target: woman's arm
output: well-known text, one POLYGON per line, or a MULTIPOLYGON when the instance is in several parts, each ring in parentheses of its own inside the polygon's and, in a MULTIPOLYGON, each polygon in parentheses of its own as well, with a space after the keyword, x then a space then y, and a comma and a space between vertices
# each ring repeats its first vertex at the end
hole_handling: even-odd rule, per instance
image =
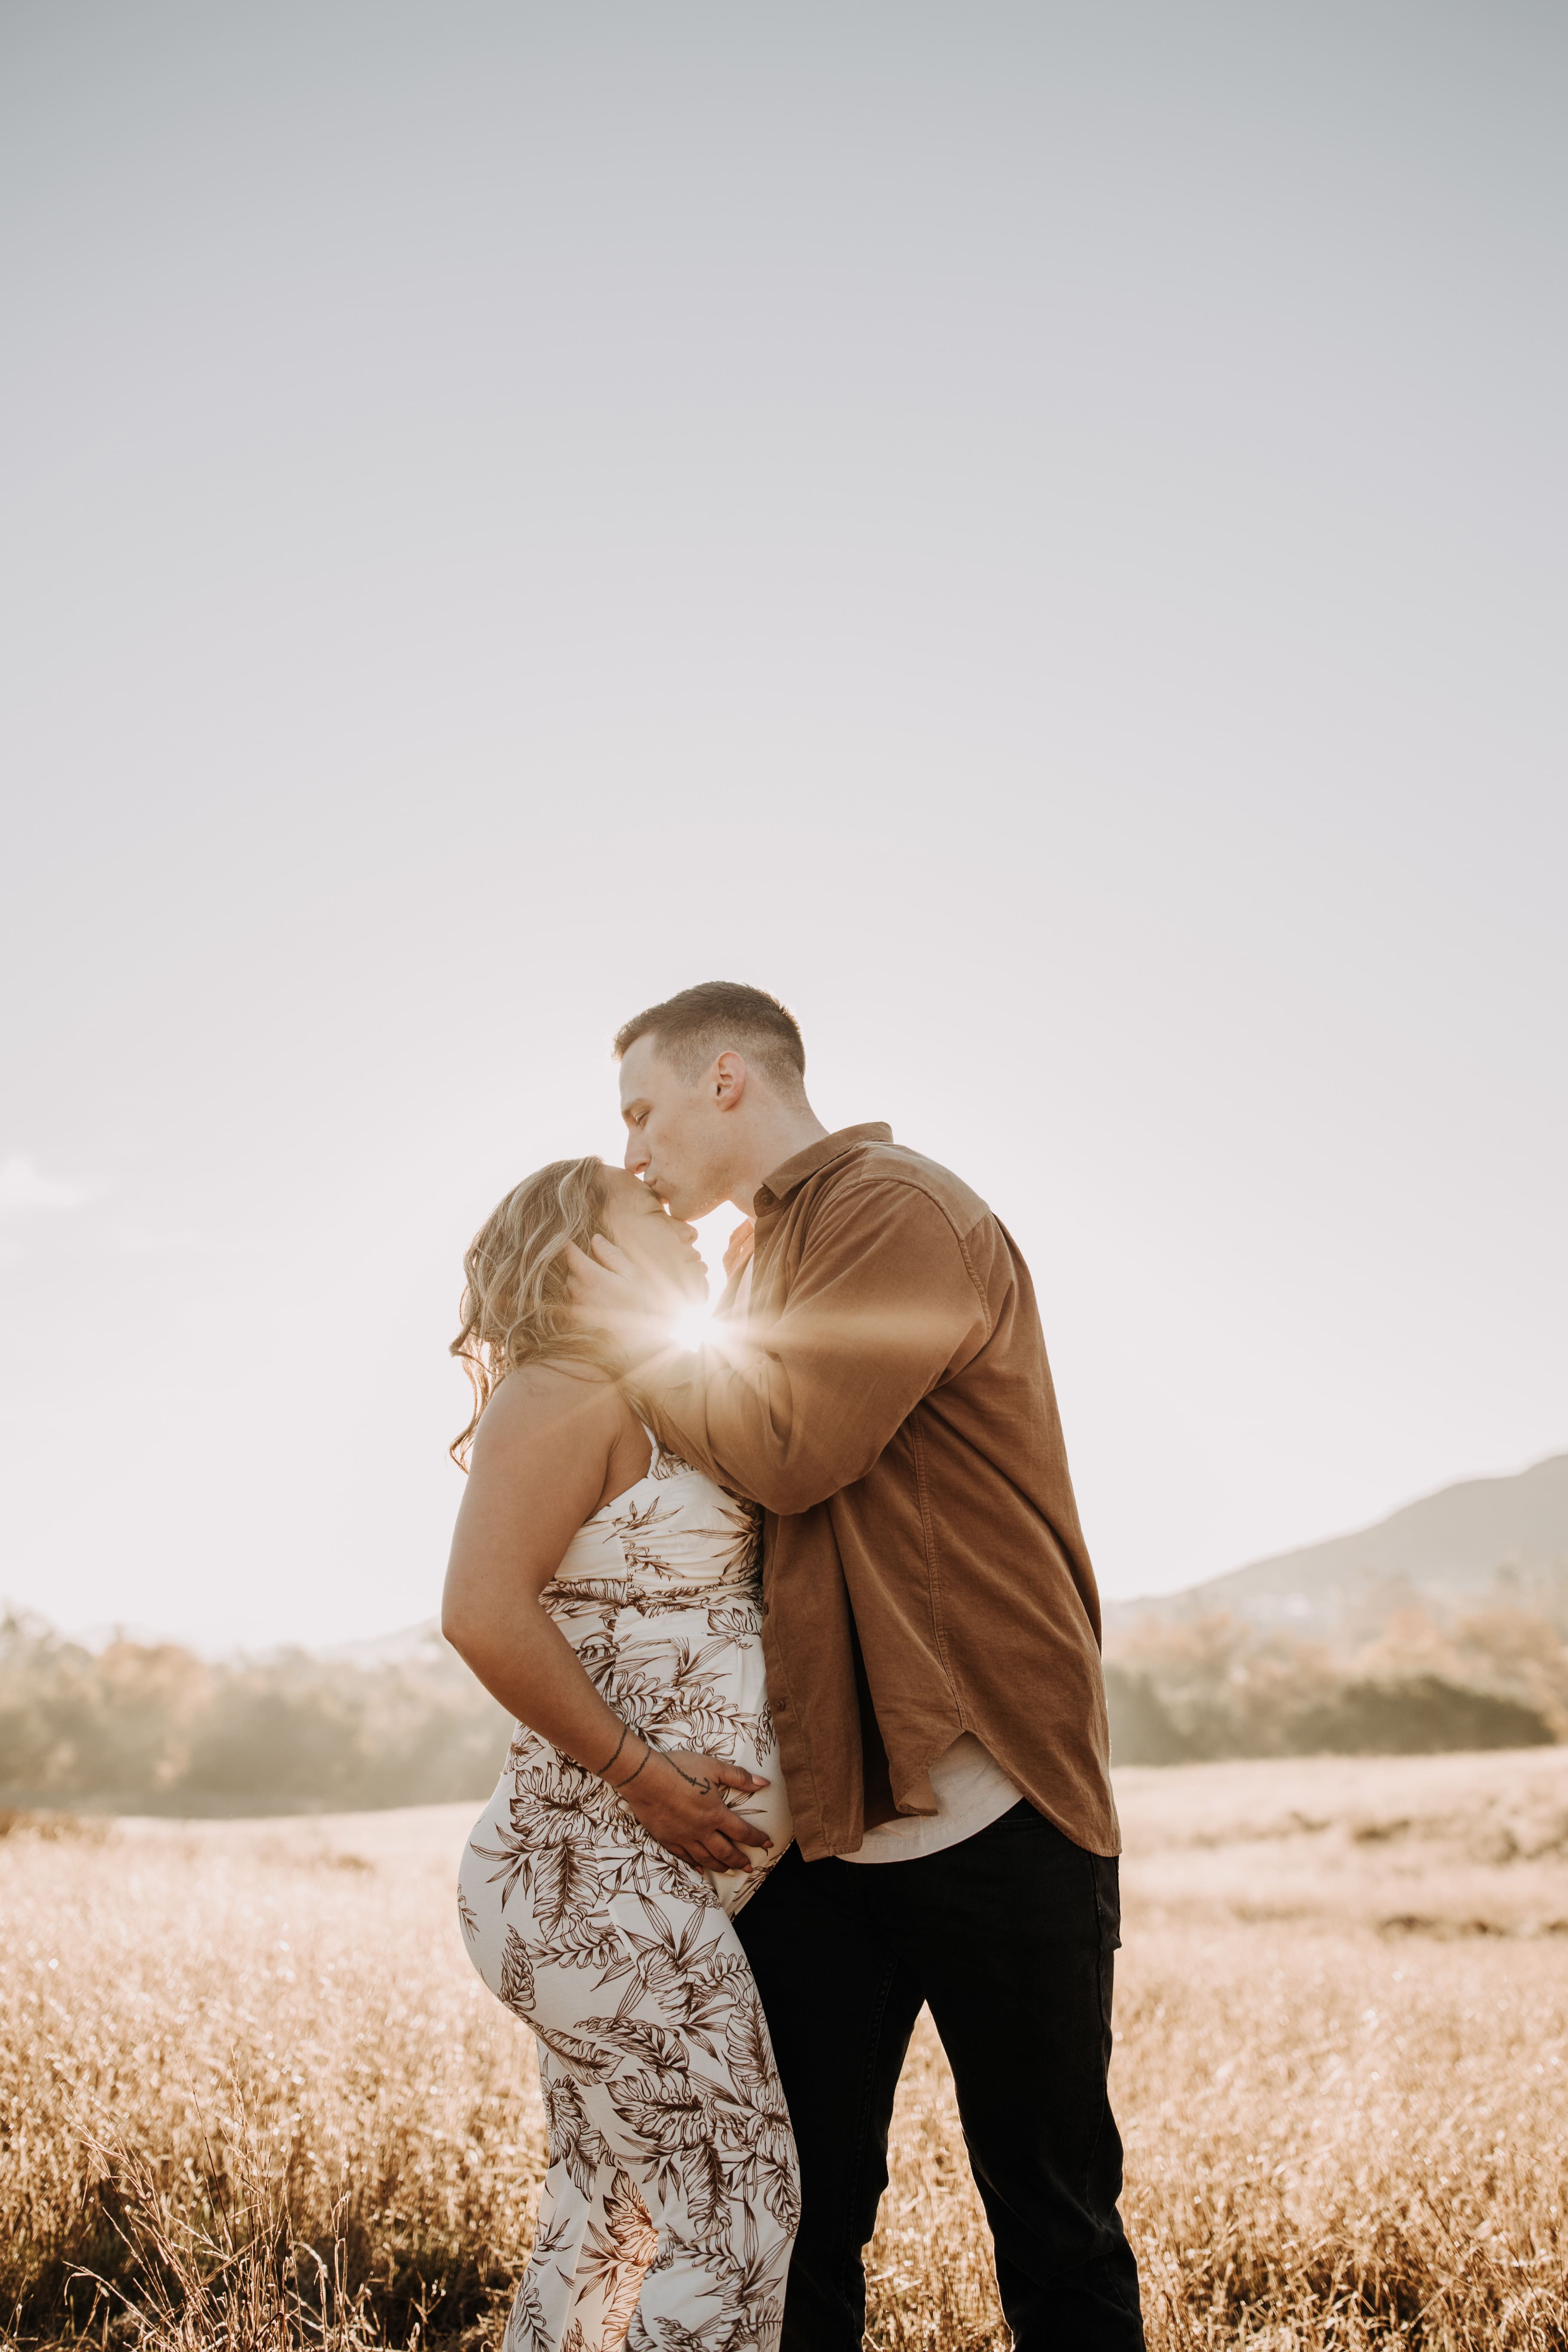
POLYGON ((496 1390, 475 1435, 469 1474, 454 1535, 442 1606, 442 1632, 479 1680, 511 1715, 619 1790, 653 1837, 698 1868, 751 1867, 744 1847, 770 1843, 756 1826, 729 1809, 717 1791, 723 1786, 752 1793, 768 1783, 716 1759, 650 1749, 599 1696, 573 1648, 539 1601, 575 1533, 602 1503, 636 1477, 619 1478, 628 1411, 614 1384, 538 1366, 512 1373, 496 1390))

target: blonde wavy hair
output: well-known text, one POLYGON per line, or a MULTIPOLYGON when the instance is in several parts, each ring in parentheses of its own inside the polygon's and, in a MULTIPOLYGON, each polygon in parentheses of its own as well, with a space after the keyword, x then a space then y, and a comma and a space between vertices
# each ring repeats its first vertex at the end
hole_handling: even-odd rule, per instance
POLYGON ((465 1471, 475 1432, 493 1392, 509 1373, 530 1362, 593 1365, 613 1372, 616 1366, 603 1339, 574 1325, 567 1293, 567 1244, 589 1250, 594 1234, 607 1232, 608 1191, 603 1160, 591 1156, 551 1163, 521 1181, 493 1210, 470 1244, 464 1259, 465 1286, 459 1307, 461 1327, 448 1351, 462 1363, 473 1393, 473 1411, 467 1425, 447 1450, 465 1471))

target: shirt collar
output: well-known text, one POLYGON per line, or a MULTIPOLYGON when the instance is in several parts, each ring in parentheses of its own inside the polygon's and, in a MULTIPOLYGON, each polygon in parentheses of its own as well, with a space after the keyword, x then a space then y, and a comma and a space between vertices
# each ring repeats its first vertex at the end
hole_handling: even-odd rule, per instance
POLYGON ((892 1143, 892 1129, 886 1122, 870 1122, 839 1129, 821 1139, 787 1160, 769 1174, 755 1194, 754 1208, 759 1216, 784 1203, 790 1193, 823 1168, 860 1144, 892 1143))

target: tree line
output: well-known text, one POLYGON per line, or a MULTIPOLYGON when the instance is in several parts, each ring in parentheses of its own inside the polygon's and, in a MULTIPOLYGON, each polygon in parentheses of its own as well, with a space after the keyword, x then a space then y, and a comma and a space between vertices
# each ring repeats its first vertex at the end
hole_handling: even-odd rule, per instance
POLYGON ((68 1808, 178 1814, 356 1810, 483 1797, 494 1787, 510 1731, 503 1713, 435 1635, 405 1663, 360 1666, 292 1649, 260 1658, 212 1663, 176 1644, 117 1640, 97 1652, 63 1638, 38 1618, 13 1612, 0 1620, 0 1804, 15 1809, 68 1808))
POLYGON ((1307 1641, 1226 1612, 1192 1615, 1157 1608, 1115 1633, 1105 1674, 1114 1761, 1129 1764, 1322 1753, 1389 1754, 1540 1746, 1568 1738, 1568 1647, 1556 1615, 1510 1605, 1486 1606, 1445 1618, 1430 1606, 1391 1608, 1367 1635, 1328 1643, 1307 1641))
MULTIPOLYGON (((0 1811, 68 1810, 211 1815, 368 1809, 484 1798, 498 1778, 510 1730, 505 1716, 433 1631, 397 1664, 353 1664, 291 1648, 258 1659, 211 1662, 177 1644, 118 1640, 97 1651, 66 1639, 37 1617, 14 1611, 0 1618, 0 1811)), ((1114 1761, 1125 1764, 1309 1753, 1393 1753, 1539 1745, 1568 1738, 1568 1650, 1555 1623, 1522 1610, 1498 1609, 1443 1627, 1408 1612, 1352 1652, 1294 1639, 1230 1615, 1154 1616, 1116 1634, 1106 1671, 1114 1761)))

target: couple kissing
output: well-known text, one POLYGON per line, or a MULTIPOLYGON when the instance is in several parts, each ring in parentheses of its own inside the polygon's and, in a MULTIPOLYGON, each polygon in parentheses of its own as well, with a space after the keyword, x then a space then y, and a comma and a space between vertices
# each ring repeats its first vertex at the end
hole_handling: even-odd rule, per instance
POLYGON ((506 2352, 860 2352, 866 2315, 863 2258, 887 2180, 888 2130, 906 2047, 926 2005, 951 2063, 967 2151, 993 2234, 1000 2299, 1020 2352, 1140 2352, 1138 2271, 1118 2214, 1122 2150, 1107 2095, 1119 1850, 1099 1648, 1100 1618, 1029 1273, 1007 1230, 964 1182, 871 1123, 827 1132, 808 1104, 799 1025, 772 995, 735 982, 708 982, 637 1015, 616 1038, 626 1148, 621 1170, 591 1157, 552 1163, 503 1199, 469 1246, 457 1353, 474 1385, 474 1415, 452 1451, 469 1471, 447 1577, 443 1630, 517 1724, 504 1772, 462 1855, 458 1916, 475 1967, 537 2039, 550 2152, 531 2253, 507 2326, 506 2352), (744 1213, 714 1320, 685 1346, 681 1314, 707 1297, 690 1223, 729 1200, 744 1213))

